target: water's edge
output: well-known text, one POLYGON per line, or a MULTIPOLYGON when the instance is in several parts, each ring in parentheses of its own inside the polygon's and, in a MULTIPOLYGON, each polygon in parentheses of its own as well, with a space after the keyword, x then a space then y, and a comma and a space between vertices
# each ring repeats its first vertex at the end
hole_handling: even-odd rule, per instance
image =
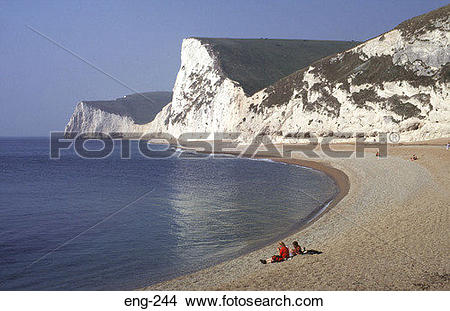
MULTIPOLYGON (((322 162, 307 160, 296 159, 265 156, 259 157, 252 157, 232 152, 224 152, 219 154, 215 152, 215 155, 230 155, 235 156, 238 158, 251 158, 255 160, 269 161, 281 164, 292 165, 310 169, 324 173, 333 181, 337 188, 337 193, 327 202, 319 206, 297 223, 291 226, 288 230, 265 241, 257 244, 253 247, 240 252, 238 257, 247 255, 257 250, 270 245, 277 241, 282 240, 296 233, 300 232, 312 224, 316 221, 344 198, 348 194, 350 187, 349 178, 343 171, 322 162)), ((161 283, 169 282, 172 280, 188 275, 211 268, 227 261, 231 260, 231 258, 223 258, 223 259, 213 262, 210 266, 201 268, 197 270, 191 271, 185 274, 181 274, 175 277, 148 285, 142 288, 136 289, 137 290, 143 290, 148 287, 154 286, 161 283)), ((183 150, 183 147, 177 146, 177 150, 183 150)), ((198 153, 207 153, 209 152, 198 151, 194 151, 198 153)))

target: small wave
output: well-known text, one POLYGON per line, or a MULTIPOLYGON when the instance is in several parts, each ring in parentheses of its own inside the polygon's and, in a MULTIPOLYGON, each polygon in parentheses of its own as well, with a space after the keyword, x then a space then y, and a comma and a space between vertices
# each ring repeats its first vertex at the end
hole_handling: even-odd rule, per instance
POLYGON ((327 210, 327 209, 332 202, 333 202, 334 198, 332 199, 326 203, 321 206, 321 207, 314 216, 315 217, 313 217, 306 222, 308 224, 314 220, 319 216, 326 210, 327 210))
POLYGON ((304 166, 300 164, 291 163, 287 163, 283 161, 276 161, 271 159, 265 158, 243 158, 245 159, 257 161, 269 162, 272 163, 284 165, 290 165, 302 168, 307 170, 314 171, 319 171, 315 169, 307 166, 304 166))

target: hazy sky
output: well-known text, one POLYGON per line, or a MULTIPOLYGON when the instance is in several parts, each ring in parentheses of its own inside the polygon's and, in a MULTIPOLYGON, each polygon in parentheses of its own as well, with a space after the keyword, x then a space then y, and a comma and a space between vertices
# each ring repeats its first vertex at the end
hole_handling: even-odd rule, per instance
POLYGON ((82 100, 111 99, 133 92, 31 31, 27 25, 32 27, 94 64, 137 91, 171 90, 179 67, 181 40, 186 37, 195 36, 244 38, 275 38, 349 40, 366 40, 390 29, 406 19, 446 5, 449 1, 419 0, 358 0, 329 1, 309 0, 287 1, 241 0, 127 1, 40 1, 0 0, 0 136, 46 136, 50 130, 63 130, 77 102, 82 100))

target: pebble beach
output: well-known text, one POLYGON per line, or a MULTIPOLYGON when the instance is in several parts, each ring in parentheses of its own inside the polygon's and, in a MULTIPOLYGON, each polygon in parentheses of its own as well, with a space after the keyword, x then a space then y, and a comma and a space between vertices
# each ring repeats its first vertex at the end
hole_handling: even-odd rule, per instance
MULTIPOLYGON (((450 189, 450 153, 445 147, 446 139, 417 144, 389 145, 387 158, 377 158, 374 150, 367 149, 364 158, 331 158, 319 151, 320 159, 309 159, 296 152, 291 159, 279 159, 275 160, 322 170, 333 178, 339 186, 340 193, 321 215, 283 240, 289 247, 295 239, 305 248, 323 251, 321 255, 301 255, 281 263, 263 265, 258 261, 276 253, 277 242, 252 252, 203 270, 144 288, 146 290, 450 290, 450 231, 449 205, 448 196, 450 189), (411 154, 417 154, 418 160, 410 161, 411 154)), ((355 150, 353 145, 334 145, 334 150, 355 150)))

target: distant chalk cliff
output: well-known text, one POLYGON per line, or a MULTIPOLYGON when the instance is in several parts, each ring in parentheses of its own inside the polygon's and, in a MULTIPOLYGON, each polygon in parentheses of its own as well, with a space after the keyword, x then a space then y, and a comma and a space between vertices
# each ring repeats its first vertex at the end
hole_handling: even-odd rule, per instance
POLYGON ((152 121, 160 110, 172 100, 172 92, 148 92, 129 95, 114 100, 92 101, 82 101, 78 103, 65 129, 65 132, 91 132, 114 133, 136 133, 144 131, 144 125, 152 121))

